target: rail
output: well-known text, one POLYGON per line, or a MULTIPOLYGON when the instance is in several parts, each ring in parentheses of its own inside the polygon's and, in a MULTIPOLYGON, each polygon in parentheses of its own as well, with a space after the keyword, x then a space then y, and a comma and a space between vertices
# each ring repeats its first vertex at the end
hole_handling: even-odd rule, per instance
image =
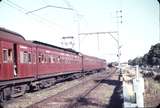
MULTIPOLYGON (((73 107, 77 106, 78 103, 84 100, 87 95, 88 95, 101 84, 102 81, 110 77, 110 75, 111 77, 113 73, 106 73, 109 75, 105 76, 104 75, 102 76, 96 76, 95 75, 94 80, 96 79, 97 82, 93 84, 95 85, 90 85, 90 87, 85 89, 83 92, 78 95, 73 99, 68 99, 70 100, 68 104, 67 102, 67 106, 66 104, 65 107, 70 108, 75 108, 73 107)), ((52 102, 57 101, 57 96, 59 100, 61 98, 59 97, 64 97, 62 96, 67 94, 68 93, 72 93, 69 91, 71 91, 78 88, 79 87, 87 83, 90 83, 90 81, 93 81, 93 78, 89 79, 88 79, 84 82, 82 82, 74 86, 69 88, 54 95, 51 95, 53 96, 47 98, 43 100, 28 107, 26 108, 33 108, 40 105, 45 103, 46 102, 50 100, 52 100, 52 102)), ((68 100, 60 100, 61 101, 68 102, 68 100)))

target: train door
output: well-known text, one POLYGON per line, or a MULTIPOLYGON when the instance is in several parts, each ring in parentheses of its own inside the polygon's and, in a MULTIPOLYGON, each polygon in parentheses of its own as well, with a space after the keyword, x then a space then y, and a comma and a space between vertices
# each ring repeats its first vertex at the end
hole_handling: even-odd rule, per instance
POLYGON ((18 58, 19 56, 18 63, 18 72, 19 78, 21 78, 34 77, 33 69, 32 60, 32 47, 25 45, 18 45, 18 58))
POLYGON ((35 77, 38 73, 37 74, 38 70, 37 64, 36 61, 37 63, 36 59, 37 55, 36 54, 36 48, 33 47, 32 50, 32 65, 33 63, 32 67, 32 71, 34 74, 35 77))
POLYGON ((13 53, 13 60, 14 58, 13 63, 13 69, 14 77, 17 77, 18 75, 18 65, 17 58, 18 60, 17 55, 17 44, 14 44, 13 47, 14 52, 13 50, 14 55, 13 53))
POLYGON ((1 72, 2 70, 1 75, 1 79, 6 80, 13 79, 14 76, 13 71, 14 73, 13 68, 13 63, 14 65, 13 58, 13 43, 3 41, 1 42, 2 54, 2 67, 1 72))

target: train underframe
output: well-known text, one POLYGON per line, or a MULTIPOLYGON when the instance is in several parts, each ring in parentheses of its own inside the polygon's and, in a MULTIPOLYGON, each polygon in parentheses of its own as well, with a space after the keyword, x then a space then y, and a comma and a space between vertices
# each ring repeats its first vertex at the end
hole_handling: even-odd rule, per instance
MULTIPOLYGON (((14 80, 9 82, 5 81, 4 80, 3 85, 0 86, 0 103, 5 102, 10 99, 13 98, 24 95, 26 92, 30 92, 37 91, 41 89, 43 89, 54 85, 59 82, 61 82, 67 79, 76 79, 81 77, 87 75, 104 70, 105 69, 97 69, 99 70, 95 70, 84 72, 85 71, 73 73, 59 75, 47 77, 45 78, 38 78, 40 79, 35 78, 23 79, 14 80)), ((0 83, 2 83, 1 81, 0 83)))

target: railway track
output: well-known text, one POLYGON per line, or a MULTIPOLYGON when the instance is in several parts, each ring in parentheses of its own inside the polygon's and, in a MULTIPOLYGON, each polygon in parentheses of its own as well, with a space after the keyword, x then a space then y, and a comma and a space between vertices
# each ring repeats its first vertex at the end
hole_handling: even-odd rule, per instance
MULTIPOLYGON (((115 69, 112 70, 103 72, 92 74, 88 76, 73 80, 59 83, 52 87, 44 89, 41 90, 33 93, 27 93, 23 96, 18 98, 13 99, 10 101, 9 101, 3 105, 3 108, 54 108, 73 108, 84 102, 86 98, 98 89, 101 84, 100 84, 103 80, 108 78, 112 76, 114 74, 115 70, 115 69)), ((106 91, 105 89, 105 93, 106 95, 106 91)), ((107 89, 109 89, 108 86, 107 89)), ((110 93, 111 95, 113 94, 111 93, 110 93)), ((111 91, 113 91, 112 89, 111 91)))
POLYGON ((80 105, 78 104, 82 104, 80 103, 86 101, 86 98, 84 97, 86 97, 94 90, 100 85, 102 81, 103 81, 112 75, 111 73, 110 75, 109 75, 103 79, 104 78, 98 80, 100 81, 96 82, 98 83, 96 84, 91 88, 90 88, 83 93, 79 96, 73 101, 68 105, 68 108, 74 108, 78 106, 80 105))
POLYGON ((82 104, 83 104, 88 101, 86 100, 88 95, 91 95, 93 91, 97 88, 98 88, 102 81, 103 81, 111 77, 114 73, 114 71, 110 72, 112 73, 108 73, 104 72, 91 78, 84 81, 70 88, 58 93, 57 94, 36 103, 26 108, 53 108, 51 107, 58 108, 76 108, 82 104))

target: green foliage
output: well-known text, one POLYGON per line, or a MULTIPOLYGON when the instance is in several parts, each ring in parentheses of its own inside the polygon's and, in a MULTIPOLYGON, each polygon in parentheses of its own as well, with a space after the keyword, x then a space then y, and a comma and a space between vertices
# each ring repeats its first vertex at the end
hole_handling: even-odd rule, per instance
POLYGON ((151 47, 148 53, 146 54, 142 57, 136 57, 135 59, 131 60, 128 61, 128 64, 131 65, 138 65, 143 66, 141 65, 146 66, 146 65, 155 66, 160 65, 160 43, 155 44, 157 45, 151 46, 151 47))
POLYGON ((160 65, 160 43, 159 43, 155 45, 151 47, 151 48, 148 53, 147 60, 147 64, 152 65, 150 66, 156 65, 160 65))
POLYGON ((135 66, 136 65, 142 65, 142 57, 136 57, 135 59, 131 60, 128 61, 128 64, 131 65, 135 66))

